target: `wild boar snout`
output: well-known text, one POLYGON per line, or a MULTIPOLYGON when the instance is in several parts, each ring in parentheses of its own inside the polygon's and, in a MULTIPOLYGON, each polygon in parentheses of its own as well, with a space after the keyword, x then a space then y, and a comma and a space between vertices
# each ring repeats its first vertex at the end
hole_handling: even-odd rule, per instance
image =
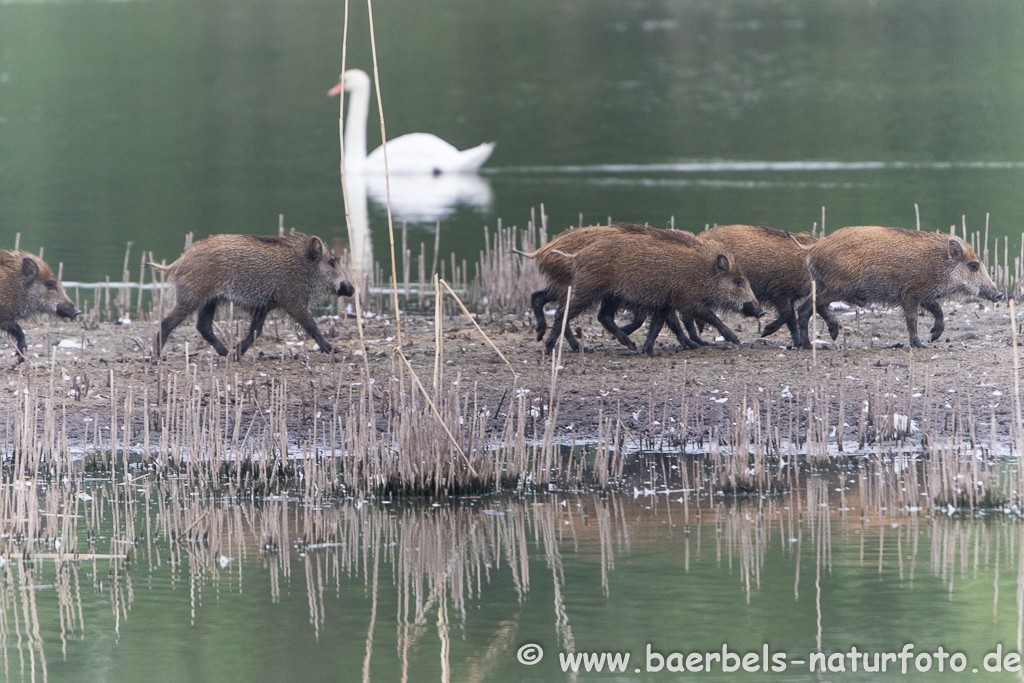
POLYGON ((1002 293, 992 286, 984 285, 979 288, 979 295, 993 302, 999 302, 1004 298, 1002 293))
POLYGON ((765 310, 758 302, 748 302, 744 303, 741 311, 743 315, 751 317, 759 318, 766 314, 765 310))
POLYGON ((82 312, 68 299, 59 303, 55 311, 58 316, 73 320, 82 312))

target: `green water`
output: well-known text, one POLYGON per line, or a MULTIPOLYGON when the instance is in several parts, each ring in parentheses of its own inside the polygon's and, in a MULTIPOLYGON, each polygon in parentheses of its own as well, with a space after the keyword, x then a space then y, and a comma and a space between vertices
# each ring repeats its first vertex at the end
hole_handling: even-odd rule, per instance
MULTIPOLYGON (((56 565, 51 558, 26 563, 10 553, 0 571, 0 653, 7 678, 42 680, 277 681, 281 680, 500 681, 568 680, 561 663, 569 653, 630 653, 625 672, 580 672, 578 680, 692 680, 708 673, 671 673, 647 654, 723 652, 785 655, 786 671, 723 673, 720 661, 711 668, 714 679, 817 681, 831 677, 874 680, 904 677, 891 662, 885 674, 852 673, 847 652, 898 652, 913 643, 907 679, 930 680, 938 671, 917 672, 921 653, 963 653, 963 673, 945 671, 946 678, 967 679, 976 667, 990 680, 1019 680, 1014 674, 984 672, 984 657, 999 646, 1015 651, 1020 632, 1022 525, 1001 516, 973 519, 863 507, 855 487, 840 496, 828 482, 812 477, 791 494, 761 501, 685 502, 682 497, 601 495, 474 499, 432 507, 424 505, 336 502, 317 509, 278 499, 242 502, 204 501, 170 484, 112 491, 109 484, 86 484, 93 500, 62 509, 79 517, 43 523, 75 529, 79 552, 128 553, 128 559, 101 559, 56 565), (521 664, 518 655, 529 644, 543 647, 544 657, 534 665, 521 664), (821 651, 833 668, 825 674, 809 672, 810 654, 821 651)), ((55 552, 52 543, 37 541, 34 553, 55 552)))
MULTIPOLYGON (((1022 524, 999 516, 970 520, 871 508, 835 500, 825 509, 804 489, 759 505, 691 507, 659 497, 479 499, 438 508, 343 501, 318 510, 287 501, 207 502, 154 489, 117 504, 79 507, 78 549, 130 557, 56 565, 51 559, 20 563, 21 549, 10 536, 0 576, 0 664, 9 680, 370 681, 697 680, 708 673, 644 672, 647 644, 660 654, 718 651, 787 653, 896 652, 913 642, 916 652, 963 651, 970 662, 963 674, 815 672, 793 664, 784 672, 712 673, 716 680, 965 679, 1000 642, 1009 651, 1021 641, 1022 524), (559 653, 630 652, 627 671, 563 674, 559 653), (519 663, 516 652, 533 643, 546 654, 532 667, 519 663)), ((1024 168, 1024 4, 1008 0, 707 0, 418 0, 374 5, 388 137, 425 130, 464 148, 493 139, 498 147, 471 193, 415 212, 410 233, 414 253, 441 219, 441 249, 472 260, 483 245, 483 225, 524 223, 542 202, 554 229, 612 218, 696 229, 710 223, 749 222, 806 230, 825 213, 829 229, 850 224, 914 225, 916 202, 925 229, 946 229, 966 215, 967 227, 1019 239, 1024 168)), ((167 259, 178 256, 186 233, 273 232, 279 223, 332 238, 346 234, 338 173, 337 102, 325 96, 341 69, 343 2, 200 0, 24 2, 0 2, 0 246, 39 249, 73 281, 120 276, 125 243, 167 259)), ((354 1, 348 65, 371 68, 365 4, 354 1)), ((388 247, 384 209, 371 189, 365 198, 376 257, 383 261, 388 247)), ((987 680, 1018 680, 1018 674, 980 671, 987 680)), ((380 142, 371 105, 370 149, 380 142)), ((34 552, 57 552, 43 541, 34 552)))
MULTIPOLYGON (((477 186, 446 198, 427 187, 438 204, 413 210, 412 247, 433 242, 434 217, 442 221, 441 250, 473 260, 482 246, 484 225, 527 223, 530 208, 545 203, 554 231, 575 223, 618 219, 698 229, 709 223, 745 222, 808 230, 826 206, 826 226, 870 223, 912 226, 918 202, 923 228, 944 229, 966 217, 969 229, 982 229, 990 212, 992 235, 1020 236, 1019 194, 1024 176, 1024 6, 1014 0, 780 0, 774 1, 620 0, 419 0, 377 4, 374 19, 389 138, 412 131, 432 132, 462 148, 493 139, 498 145, 477 186), (780 167, 732 162, 788 162, 780 167)), ((346 234, 338 173, 337 102, 324 95, 341 70, 343 3, 319 0, 269 1, 21 2, 0 3, 0 244, 9 248, 20 231, 25 249, 45 247, 48 261, 64 263, 67 280, 119 279, 126 241, 134 241, 133 271, 141 249, 172 260, 180 253, 186 232, 273 232, 282 213, 286 225, 332 238, 346 234)), ((371 69, 366 6, 352 2, 348 65, 371 69)), ((387 223, 372 187, 366 201, 376 257, 385 261, 387 223)), ((373 102, 368 136, 371 149, 381 140, 373 102)))

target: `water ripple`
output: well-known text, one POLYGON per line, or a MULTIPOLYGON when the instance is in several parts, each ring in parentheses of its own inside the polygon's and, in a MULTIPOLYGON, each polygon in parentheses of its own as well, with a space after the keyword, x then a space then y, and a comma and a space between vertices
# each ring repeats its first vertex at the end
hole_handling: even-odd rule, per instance
POLYGON ((590 174, 730 172, 800 172, 886 170, 936 170, 959 169, 1000 170, 1024 170, 1024 161, 840 161, 818 160, 791 161, 723 160, 646 164, 620 164, 521 166, 482 169, 491 174, 517 173, 590 174))

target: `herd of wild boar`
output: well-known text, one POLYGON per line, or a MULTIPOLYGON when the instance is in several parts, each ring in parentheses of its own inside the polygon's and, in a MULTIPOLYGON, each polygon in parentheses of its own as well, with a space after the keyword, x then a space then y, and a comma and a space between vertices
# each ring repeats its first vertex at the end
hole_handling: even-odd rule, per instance
POLYGON ((565 339, 575 351, 579 346, 568 322, 598 303, 598 321, 624 345, 636 349, 628 335, 650 317, 648 336, 641 350, 652 355, 656 337, 665 323, 685 348, 703 344, 695 324, 711 323, 729 341, 738 342, 736 335, 723 324, 714 311, 735 310, 749 316, 764 315, 763 303, 775 308, 777 318, 763 329, 764 337, 787 325, 795 347, 811 348, 808 328, 813 306, 825 320, 834 341, 840 327, 829 306, 840 300, 855 305, 878 304, 903 308, 912 347, 923 347, 916 330, 920 306, 935 317, 930 340, 936 341, 945 329, 940 298, 981 296, 995 302, 1002 298, 973 249, 959 237, 887 227, 859 226, 843 228, 823 237, 790 233, 766 227, 743 225, 717 226, 698 234, 627 224, 571 228, 529 255, 550 284, 532 295, 538 342, 547 329, 543 305, 556 301, 555 324, 544 345, 550 354, 564 326, 565 339), (631 310, 635 319, 625 327, 618 327, 613 316, 620 307, 631 310), (812 281, 817 289, 812 301, 812 281))
MULTIPOLYGON (((544 347, 549 354, 562 334, 573 350, 580 348, 568 322, 596 305, 598 321, 625 347, 637 349, 629 335, 649 319, 648 333, 641 350, 652 356, 657 336, 666 324, 685 349, 705 344, 697 329, 711 324, 730 342, 739 343, 738 337, 719 318, 715 311, 738 311, 747 316, 762 317, 765 304, 775 309, 776 319, 764 327, 762 337, 787 326, 794 347, 811 348, 808 325, 815 306, 835 341, 840 327, 829 305, 839 300, 855 305, 878 304, 903 308, 911 346, 923 347, 916 328, 921 306, 935 317, 929 338, 935 342, 945 329, 940 299, 981 296, 997 303, 1002 297, 972 247, 958 237, 892 227, 858 226, 843 228, 823 237, 750 225, 722 225, 694 234, 625 223, 569 229, 525 257, 533 259, 549 285, 531 296, 538 342, 548 330, 543 306, 553 302, 558 308, 544 347), (614 319, 619 308, 631 311, 633 320, 621 328, 614 319)), ((319 237, 294 232, 280 236, 217 235, 198 241, 168 267, 147 264, 167 271, 175 291, 175 308, 161 322, 153 343, 157 357, 171 332, 195 311, 199 333, 220 355, 240 358, 262 332, 267 313, 281 307, 328 353, 334 349, 319 330, 309 308, 312 300, 325 295, 350 296, 355 290, 344 278, 344 265, 319 237), (231 352, 215 334, 212 322, 220 302, 232 302, 252 315, 248 333, 231 352)), ((19 320, 46 311, 73 320, 79 313, 48 265, 32 254, 0 249, 0 327, 14 338, 20 362, 28 347, 19 320)))

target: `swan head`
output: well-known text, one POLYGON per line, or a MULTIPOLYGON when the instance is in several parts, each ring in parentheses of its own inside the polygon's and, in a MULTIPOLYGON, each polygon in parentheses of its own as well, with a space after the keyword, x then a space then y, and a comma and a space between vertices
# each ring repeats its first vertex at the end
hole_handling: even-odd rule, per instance
POLYGON ((328 96, 337 96, 343 91, 350 92, 354 90, 366 88, 368 90, 370 86, 370 79, 367 73, 359 69, 349 69, 340 76, 339 82, 328 91, 328 96))

